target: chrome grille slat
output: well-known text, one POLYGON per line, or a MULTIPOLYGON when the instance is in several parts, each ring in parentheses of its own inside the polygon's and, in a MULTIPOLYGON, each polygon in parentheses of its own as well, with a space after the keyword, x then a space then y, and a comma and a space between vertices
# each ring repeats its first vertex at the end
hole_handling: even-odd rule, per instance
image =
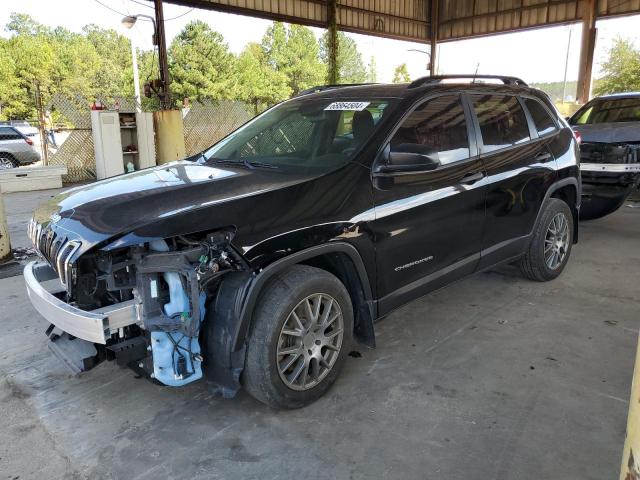
POLYGON ((66 286, 68 273, 70 268, 70 260, 81 245, 81 242, 74 240, 70 240, 58 230, 48 225, 45 227, 32 220, 28 228, 28 233, 35 247, 43 258, 48 262, 58 275, 62 284, 66 286))

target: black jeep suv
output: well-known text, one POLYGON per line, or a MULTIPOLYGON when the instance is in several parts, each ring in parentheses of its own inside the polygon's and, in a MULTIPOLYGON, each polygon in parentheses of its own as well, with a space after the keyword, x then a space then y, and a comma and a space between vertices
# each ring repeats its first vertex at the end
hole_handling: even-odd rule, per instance
POLYGON ((86 370, 102 359, 114 359, 165 385, 179 386, 204 377, 221 395, 232 396, 241 385, 254 397, 274 407, 296 408, 316 400, 336 380, 353 340, 374 347, 374 322, 405 303, 464 276, 507 262, 517 262, 528 279, 551 281, 563 271, 576 238, 580 197, 578 150, 573 133, 544 94, 509 76, 482 82, 431 76, 405 85, 321 86, 271 108, 204 152, 187 159, 65 191, 37 210, 29 226, 30 237, 45 260, 28 264, 24 275, 33 305, 51 324, 47 332, 51 349, 75 371, 86 370))

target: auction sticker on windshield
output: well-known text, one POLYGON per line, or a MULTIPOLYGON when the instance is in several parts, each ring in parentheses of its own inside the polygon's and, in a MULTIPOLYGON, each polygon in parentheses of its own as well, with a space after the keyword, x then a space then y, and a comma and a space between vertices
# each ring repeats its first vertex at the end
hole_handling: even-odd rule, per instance
POLYGON ((371 102, 333 102, 324 109, 325 110, 350 111, 361 111, 365 109, 371 102))

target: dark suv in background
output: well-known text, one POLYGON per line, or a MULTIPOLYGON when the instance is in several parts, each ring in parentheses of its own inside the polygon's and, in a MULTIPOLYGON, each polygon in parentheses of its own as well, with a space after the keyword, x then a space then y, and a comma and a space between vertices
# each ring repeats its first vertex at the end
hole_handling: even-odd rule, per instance
POLYGON ((603 96, 595 98, 584 105, 569 119, 569 123, 581 140, 581 169, 583 184, 583 198, 580 218, 586 220, 599 218, 614 212, 622 206, 628 196, 640 183, 640 92, 631 92, 603 96))
POLYGON ((44 259, 26 266, 25 279, 33 306, 52 324, 48 330, 52 350, 78 372, 107 357, 129 366, 165 385, 180 386, 203 377, 223 395, 232 396, 242 384, 252 396, 274 407, 298 408, 320 397, 337 378, 353 340, 374 347, 374 322, 408 302, 467 275, 507 262, 517 262, 526 277, 540 281, 552 280, 563 271, 576 238, 581 189, 575 136, 545 94, 514 78, 472 78, 429 77, 405 85, 321 86, 273 107, 200 154, 185 160, 124 175, 63 192, 36 211, 28 233, 44 259))

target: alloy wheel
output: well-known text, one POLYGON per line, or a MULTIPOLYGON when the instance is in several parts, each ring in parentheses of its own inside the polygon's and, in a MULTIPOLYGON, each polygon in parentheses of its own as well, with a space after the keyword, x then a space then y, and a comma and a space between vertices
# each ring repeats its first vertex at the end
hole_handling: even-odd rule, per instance
POLYGON ((328 294, 318 293, 307 296, 292 309, 283 325, 279 336, 276 356, 279 376, 288 388, 300 391, 310 389, 317 385, 328 375, 338 358, 343 341, 344 333, 344 323, 343 316, 340 306, 336 300, 328 294))
POLYGON ((553 218, 548 227, 545 238, 544 245, 544 256, 545 262, 548 268, 555 270, 561 266, 567 254, 569 243, 569 223, 564 213, 557 213, 553 218))
POLYGON ((7 169, 14 168, 14 166, 13 162, 11 158, 6 156, 0 156, 0 169, 7 169))

